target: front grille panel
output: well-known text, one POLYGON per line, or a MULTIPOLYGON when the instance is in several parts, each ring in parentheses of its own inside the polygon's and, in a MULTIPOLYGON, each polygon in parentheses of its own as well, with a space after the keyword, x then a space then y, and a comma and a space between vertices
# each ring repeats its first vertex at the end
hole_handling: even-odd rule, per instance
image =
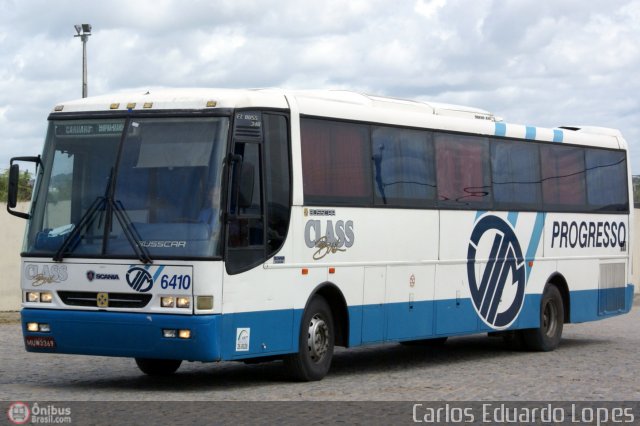
MULTIPOLYGON (((144 308, 150 301, 153 296, 149 294, 129 293, 107 293, 109 301, 108 303, 108 307, 115 308, 144 308)), ((65 305, 73 306, 92 307, 98 307, 98 292, 63 291, 58 291, 58 295, 65 305)))

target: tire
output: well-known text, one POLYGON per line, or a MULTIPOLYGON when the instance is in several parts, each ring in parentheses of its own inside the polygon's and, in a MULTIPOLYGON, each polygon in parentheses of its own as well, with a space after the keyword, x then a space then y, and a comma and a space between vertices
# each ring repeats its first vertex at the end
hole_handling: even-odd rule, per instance
POLYGON ((315 381, 320 380, 329 372, 334 350, 335 337, 333 320, 331 310, 325 299, 320 296, 315 296, 305 310, 301 323, 299 338, 298 352, 284 358, 284 364, 292 379, 299 381, 315 381))
POLYGON ((535 329, 522 330, 522 335, 523 341, 527 349, 534 351, 551 351, 557 348, 560 342, 563 330, 564 316, 564 310, 563 299, 557 287, 551 284, 547 284, 543 293, 540 309, 540 327, 535 329))
POLYGON ((411 347, 440 347, 444 345, 448 339, 448 337, 439 337, 435 338, 417 340, 403 341, 399 342, 401 345, 411 347))
POLYGON ((154 359, 144 358, 135 358, 136 363, 139 369, 146 374, 150 376, 164 376, 173 374, 180 366, 183 360, 154 359))

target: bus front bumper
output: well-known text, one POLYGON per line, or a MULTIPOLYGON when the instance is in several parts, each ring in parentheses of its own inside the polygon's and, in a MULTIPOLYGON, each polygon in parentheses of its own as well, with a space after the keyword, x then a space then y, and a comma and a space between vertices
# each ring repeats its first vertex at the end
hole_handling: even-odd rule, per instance
POLYGON ((195 361, 217 361, 221 359, 220 350, 221 315, 208 315, 204 316, 88 311, 36 309, 25 308, 21 312, 21 320, 26 350, 30 352, 40 352, 93 355, 186 360, 195 361), (35 323, 48 332, 28 330, 27 323, 35 323), (190 338, 178 338, 178 330, 190 330, 190 338), (176 337, 164 337, 163 330, 176 330, 176 337))

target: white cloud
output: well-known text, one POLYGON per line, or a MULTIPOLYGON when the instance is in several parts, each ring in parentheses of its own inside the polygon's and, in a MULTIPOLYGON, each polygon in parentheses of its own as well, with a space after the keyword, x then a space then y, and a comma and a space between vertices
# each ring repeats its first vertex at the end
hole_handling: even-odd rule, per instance
POLYGON ((196 41, 199 53, 199 59, 206 63, 211 63, 220 62, 224 59, 229 60, 229 57, 234 54, 241 54, 240 49, 246 44, 247 40, 243 34, 234 34, 233 32, 221 33, 204 33, 200 34, 196 41))
POLYGON ((414 8, 416 12, 425 17, 429 19, 434 18, 438 14, 439 10, 445 6, 447 2, 446 0, 418 0, 415 4, 414 8))

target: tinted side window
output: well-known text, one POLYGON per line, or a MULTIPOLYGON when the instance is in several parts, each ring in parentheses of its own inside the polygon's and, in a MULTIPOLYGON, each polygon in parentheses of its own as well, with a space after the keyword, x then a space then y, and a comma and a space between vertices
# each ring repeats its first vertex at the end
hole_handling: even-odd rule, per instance
POLYGON ((493 193, 496 209, 537 209, 541 207, 541 187, 538 145, 531 143, 524 143, 493 140, 491 144, 491 158, 493 193))
POLYGON ((267 257, 272 256, 283 244, 289 226, 290 212, 290 170, 287 122, 286 118, 280 115, 264 114, 263 118, 265 137, 265 178, 266 200, 267 232, 267 257))
POLYGON ((489 144, 487 138, 461 135, 435 133, 436 162, 437 166, 438 204, 443 207, 470 208, 468 209, 488 208, 491 204, 491 186, 489 176, 489 144))
POLYGON ((552 144, 544 144, 540 146, 542 162, 543 201, 545 210, 574 211, 584 210, 586 203, 585 172, 584 149, 575 147, 552 144))
POLYGON ((232 186, 233 190, 231 194, 230 205, 230 212, 234 215, 228 229, 229 248, 250 247, 261 247, 264 241, 262 219, 262 213, 260 155, 260 145, 255 143, 235 143, 234 152, 241 160, 234 165, 234 172, 233 179, 238 182, 232 186))
POLYGON ((264 225, 262 207, 261 162, 261 144, 236 142, 233 149, 234 156, 230 164, 230 180, 229 203, 227 229, 226 269, 229 274, 233 274, 241 272, 259 264, 265 260, 264 225))
POLYGON ((369 143, 369 126, 351 123, 334 122, 327 120, 323 120, 303 118, 301 122, 301 133, 304 198, 305 204, 330 204, 362 206, 370 204, 371 196, 371 183, 369 143))
POLYGON ((628 211, 627 169, 626 160, 624 152, 593 149, 586 149, 585 155, 586 165, 587 197, 590 210, 601 211, 628 211))
POLYGON ((372 151, 375 204, 406 207, 425 207, 435 205, 436 187, 434 165, 434 150, 431 132, 382 127, 374 127, 372 131, 372 151))

